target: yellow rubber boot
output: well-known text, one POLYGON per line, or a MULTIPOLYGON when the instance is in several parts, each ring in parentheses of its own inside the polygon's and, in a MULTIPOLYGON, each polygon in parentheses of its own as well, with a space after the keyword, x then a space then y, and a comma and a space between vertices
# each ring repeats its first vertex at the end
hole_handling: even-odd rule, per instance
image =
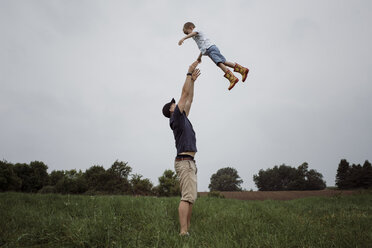
POLYGON ((230 81, 230 85, 228 89, 229 90, 231 90, 239 80, 229 69, 225 74, 224 77, 228 79, 230 81))
POLYGON ((243 83, 246 79, 249 72, 249 69, 242 66, 237 63, 235 63, 234 72, 239 72, 242 76, 242 81, 243 83))

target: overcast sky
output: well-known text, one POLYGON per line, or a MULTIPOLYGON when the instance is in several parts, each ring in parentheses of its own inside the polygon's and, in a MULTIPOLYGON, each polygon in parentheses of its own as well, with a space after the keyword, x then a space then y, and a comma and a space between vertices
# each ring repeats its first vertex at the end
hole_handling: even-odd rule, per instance
POLYGON ((174 169, 175 145, 168 119, 164 118, 161 111, 163 105, 173 97, 178 101, 188 67, 198 56, 199 50, 191 38, 179 47, 177 43, 184 36, 182 29, 184 22, 191 21, 217 45, 228 61, 237 62, 250 68, 250 73, 245 83, 239 83, 230 92, 222 71, 206 56, 199 66, 202 74, 196 82, 194 100, 189 117, 197 134, 198 191, 207 191, 211 175, 221 168, 229 166, 236 168, 243 181, 243 188, 254 189, 253 175, 260 170, 283 164, 297 167, 304 162, 324 175, 327 185, 333 186, 338 165, 343 157, 351 163, 363 163, 366 159, 372 160, 372 27, 372 1, 315 0, 249 1, 164 1, 26 0, 0 0, 0 158, 15 163, 26 163, 37 160, 47 164, 50 172, 54 170, 86 169, 94 165, 101 165, 108 169, 115 160, 128 162, 134 173, 139 173, 157 185, 159 176, 167 169, 174 169))

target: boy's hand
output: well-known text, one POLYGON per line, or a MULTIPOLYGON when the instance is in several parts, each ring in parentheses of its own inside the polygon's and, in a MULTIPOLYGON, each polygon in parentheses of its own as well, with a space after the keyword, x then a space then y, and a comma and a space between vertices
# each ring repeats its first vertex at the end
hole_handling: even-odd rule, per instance
POLYGON ((183 44, 184 40, 185 39, 181 39, 178 43, 179 47, 180 46, 183 44))

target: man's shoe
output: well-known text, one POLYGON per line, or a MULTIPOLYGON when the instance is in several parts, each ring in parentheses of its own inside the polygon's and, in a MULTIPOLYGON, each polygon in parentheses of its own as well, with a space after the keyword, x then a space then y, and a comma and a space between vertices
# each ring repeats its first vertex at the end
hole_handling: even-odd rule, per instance
POLYGON ((242 76, 242 81, 243 83, 246 79, 249 72, 249 69, 242 66, 237 63, 235 63, 234 72, 239 72, 242 76))
POLYGON ((228 79, 230 81, 230 85, 228 89, 229 90, 231 90, 239 80, 229 69, 225 74, 224 77, 228 79))

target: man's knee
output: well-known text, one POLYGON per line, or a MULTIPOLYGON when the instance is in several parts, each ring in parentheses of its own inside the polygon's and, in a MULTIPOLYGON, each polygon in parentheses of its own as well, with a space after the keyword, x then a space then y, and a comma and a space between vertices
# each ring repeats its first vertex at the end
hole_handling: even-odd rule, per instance
POLYGON ((193 202, 189 201, 190 200, 181 199, 181 202, 188 203, 186 204, 193 205, 193 202))

